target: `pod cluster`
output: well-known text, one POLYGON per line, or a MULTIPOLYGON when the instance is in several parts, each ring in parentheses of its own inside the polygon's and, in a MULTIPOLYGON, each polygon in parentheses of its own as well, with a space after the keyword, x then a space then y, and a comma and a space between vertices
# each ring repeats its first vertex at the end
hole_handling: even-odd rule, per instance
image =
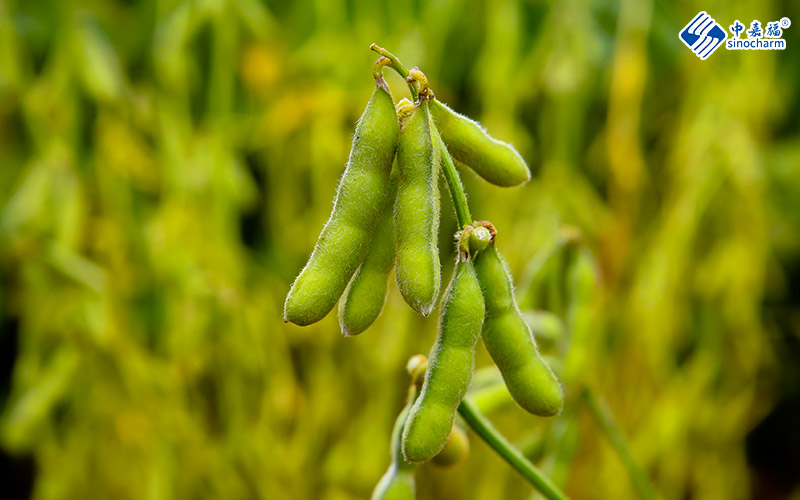
POLYGON ((502 376, 509 393, 519 406, 537 416, 553 416, 559 414, 563 406, 563 392, 558 379, 540 354, 528 323, 516 303, 511 277, 495 246, 496 229, 489 222, 476 222, 457 234, 459 255, 450 285, 442 301, 438 333, 430 353, 421 393, 408 413, 403 433, 402 449, 406 462, 425 462, 439 455, 448 440, 458 407, 470 384, 474 368, 474 354, 477 341, 481 338, 502 376))
POLYGON ((516 303, 511 276, 495 246, 496 230, 489 222, 472 222, 460 185, 453 161, 471 168, 480 176, 499 187, 523 184, 531 178, 527 164, 512 146, 491 137, 481 126, 435 99, 424 75, 415 67, 409 73, 409 81, 417 83, 415 103, 405 99, 396 104, 379 70, 394 63, 384 56, 376 63, 374 92, 357 125, 349 160, 339 185, 332 212, 307 263, 292 286, 285 303, 284 320, 303 326, 322 320, 339 301, 339 322, 344 336, 353 336, 366 330, 379 315, 386 299, 389 275, 394 267, 397 285, 404 300, 413 310, 427 317, 439 302, 438 334, 409 403, 397 421, 392 440, 392 465, 376 489, 374 498, 413 498, 413 463, 436 459, 441 463, 451 463, 462 454, 463 432, 454 426, 457 409, 469 387, 474 369, 475 346, 481 337, 514 400, 527 411, 540 416, 558 415, 563 405, 563 392, 555 375, 539 353, 530 328, 516 303), (456 235, 458 255, 452 278, 440 302, 441 273, 438 240, 440 209, 439 177, 443 172, 454 199, 459 191, 462 203, 455 202, 457 215, 464 225, 456 235))
POLYGON ((439 298, 441 283, 438 237, 440 210, 439 178, 443 160, 452 161, 451 157, 472 168, 488 181, 501 186, 521 185, 531 177, 527 165, 513 147, 491 137, 476 122, 456 113, 433 97, 421 72, 415 68, 411 71, 425 82, 415 103, 404 99, 395 106, 390 90, 379 71, 391 62, 382 57, 376 65, 373 94, 356 126, 349 159, 339 184, 332 212, 322 231, 307 263, 295 280, 285 300, 284 320, 303 326, 320 321, 339 303, 339 320, 343 336, 353 336, 366 330, 380 314, 387 292, 389 275, 394 267, 397 285, 404 299, 412 309, 425 316, 432 312, 439 298))

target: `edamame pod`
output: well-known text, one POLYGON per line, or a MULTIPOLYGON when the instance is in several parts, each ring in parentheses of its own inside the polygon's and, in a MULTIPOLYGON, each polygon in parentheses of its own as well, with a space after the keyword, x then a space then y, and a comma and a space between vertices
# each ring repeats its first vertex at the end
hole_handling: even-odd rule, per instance
POLYGON ((432 311, 439 294, 441 279, 438 247, 439 201, 438 175, 441 151, 436 145, 438 139, 436 129, 431 118, 427 100, 423 99, 407 119, 401 131, 397 149, 397 157, 399 177, 394 211, 396 258, 396 281, 404 299, 414 310, 426 316, 432 311))
MULTIPOLYGON (((364 331, 373 323, 380 313, 385 301, 388 287, 388 276, 394 264, 394 239, 392 217, 393 204, 391 201, 386 204, 375 234, 372 239, 369 251, 364 261, 356 272, 339 303, 339 320, 343 336, 350 336, 356 335, 364 331)), ((389 199, 393 201, 395 189, 391 189, 389 199)), ((396 175, 392 175, 393 184, 396 184, 396 175)))
POLYGON ((484 313, 484 301, 475 271, 470 261, 459 261, 445 298, 440 320, 438 336, 429 356, 429 362, 421 393, 410 411, 403 436, 403 454, 408 462, 424 462, 436 456, 445 445, 451 432, 457 407, 463 398, 471 380, 474 366, 474 349, 480 334, 484 313))
POLYGON ((398 139, 399 127, 391 95, 378 81, 371 98, 357 125, 347 166, 339 184, 333 210, 306 265, 294 282, 285 302, 284 320, 303 326, 319 321, 333 308, 368 251, 369 244, 387 199, 390 187, 389 177, 398 139))
POLYGON ((523 184, 530 179, 530 171, 525 161, 512 145, 492 138, 480 124, 456 112, 435 98, 430 105, 432 115, 440 133, 451 154, 455 159, 471 168, 479 175, 492 184, 507 187, 523 184))
POLYGON ((392 461, 388 469, 374 489, 371 500, 413 500, 415 496, 415 479, 413 473, 416 465, 406 464, 401 451, 401 441, 403 430, 411 405, 409 402, 397 418, 393 429, 391 441, 391 449, 392 461))
POLYGON ((551 416, 559 414, 563 406, 563 392, 556 376, 540 355, 529 327, 519 309, 514 298, 511 278, 493 243, 475 257, 475 268, 485 300, 486 312, 482 333, 485 346, 498 367, 513 398, 523 409, 540 416, 551 416))

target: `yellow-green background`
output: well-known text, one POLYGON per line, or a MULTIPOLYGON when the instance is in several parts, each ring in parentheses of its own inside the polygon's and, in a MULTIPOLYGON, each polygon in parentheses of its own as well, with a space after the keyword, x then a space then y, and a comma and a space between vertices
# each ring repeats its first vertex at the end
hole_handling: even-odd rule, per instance
MULTIPOLYGON (((637 461, 665 499, 790 498, 800 471, 797 407, 800 321, 800 7, 796 1, 670 2, 663 0, 528 1, 376 0, 127 0, 0 0, 0 355, 2 363, 0 434, 4 468, 0 498, 26 498, 31 474, 36 499, 366 499, 388 464, 388 434, 406 393, 405 359, 430 348, 437 321, 415 316, 392 286, 383 315, 370 330, 352 340, 340 337, 335 314, 306 329, 282 324, 282 299, 310 251, 329 210, 349 149, 352 129, 372 90, 370 43, 376 42, 426 72, 437 97, 514 143, 533 168, 533 180, 522 188, 500 189, 462 171, 474 216, 496 223, 502 249, 518 282, 532 273, 529 263, 565 225, 578 228, 601 273, 582 344, 570 348, 581 357, 580 374, 566 386, 568 425, 539 419, 512 407, 491 416, 514 442, 532 433, 571 436, 569 461, 548 449, 541 462, 576 500, 638 498, 623 467, 576 395, 575 385, 589 383, 608 401, 637 461), (783 52, 718 51, 702 62, 679 41, 677 31, 703 9, 723 24, 793 18, 783 52), (777 410, 783 418, 759 439, 746 436, 777 410)), ((472 435, 472 454, 453 471, 421 467, 418 485, 420 499, 528 499, 532 489, 472 435)), ((452 269, 453 212, 444 194, 442 233, 444 276, 452 269)), ((408 92, 394 74, 387 77, 397 99, 408 92)), ((478 365, 491 363, 479 345, 478 365)))

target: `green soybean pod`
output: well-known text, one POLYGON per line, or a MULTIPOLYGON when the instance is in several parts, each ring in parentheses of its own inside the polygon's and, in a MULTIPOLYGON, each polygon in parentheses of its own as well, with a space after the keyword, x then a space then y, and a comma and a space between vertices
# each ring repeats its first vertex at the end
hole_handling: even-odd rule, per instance
POLYGON ((430 104, 432 114, 439 131, 451 154, 456 160, 469 167, 490 183, 504 187, 517 186, 530 180, 530 171, 525 161, 512 145, 498 140, 490 136, 480 124, 454 111, 442 102, 435 99, 430 104))
POLYGON ((493 243, 475 257, 475 267, 485 301, 486 315, 483 324, 482 336, 487 349, 500 371, 511 395, 520 406, 531 413, 541 416, 551 416, 559 414, 563 406, 563 392, 561 386, 553 372, 540 355, 530 329, 519 309, 514 298, 512 280, 493 243))
POLYGON ((465 395, 473 374, 475 346, 480 335, 484 312, 484 301, 474 267, 470 261, 459 261, 444 300, 437 338, 430 352, 428 367, 421 392, 410 411, 403 436, 403 454, 408 462, 422 462, 433 458, 443 449, 451 432, 457 407, 465 395))
MULTIPOLYGON (((391 201, 386 204, 375 234, 372 239, 369 251, 365 259, 353 277, 339 303, 339 320, 342 334, 346 336, 356 335, 364 331, 373 323, 380 313, 386 299, 389 273, 394 265, 394 239, 392 217, 393 204, 391 201)), ((396 184, 396 175, 392 175, 393 187, 390 191, 389 199, 393 201, 396 184)))
POLYGON ((415 481, 414 474, 415 464, 406 464, 401 451, 401 442, 403 430, 412 403, 408 403, 396 419, 391 438, 391 451, 392 461, 388 469, 376 486, 370 500, 413 500, 415 496, 415 481))
POLYGON ((382 80, 377 83, 372 96, 356 127, 348 164, 340 181, 332 212, 306 265, 294 282, 287 296, 284 309, 284 320, 303 326, 319 321, 333 308, 345 289, 355 271, 365 258, 370 242, 387 199, 390 188, 390 172, 398 140, 399 127, 391 94, 381 85, 382 80))
POLYGON ((438 247, 439 207, 438 175, 441 152, 436 145, 438 140, 437 133, 430 114, 427 100, 423 100, 407 119, 401 131, 397 149, 397 158, 399 177, 394 212, 396 256, 396 281, 404 299, 414 310, 426 316, 433 310, 441 285, 441 276, 438 247))

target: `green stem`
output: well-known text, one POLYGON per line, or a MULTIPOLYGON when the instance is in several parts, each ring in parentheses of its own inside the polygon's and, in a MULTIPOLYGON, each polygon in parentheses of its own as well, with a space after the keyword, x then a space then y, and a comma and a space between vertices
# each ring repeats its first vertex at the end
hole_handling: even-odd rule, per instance
POLYGON ((457 218, 460 228, 470 225, 473 221, 467 202, 466 196, 457 170, 449 153, 437 130, 436 137, 442 156, 442 171, 446 180, 456 212, 457 218))
POLYGON ((612 412, 604 401, 598 399, 591 388, 585 387, 582 394, 598 424, 623 464, 631 480, 641 497, 647 500, 660 500, 661 497, 652 485, 642 469, 638 465, 633 458, 626 442, 615 422, 612 412))
MULTIPOLYGON (((409 71, 394 54, 379 46, 373 43, 369 48, 384 57, 385 57, 391 61, 391 67, 405 80, 409 75, 409 71)), ((418 98, 418 91, 413 82, 408 82, 408 88, 415 102, 418 98)))
POLYGON ((476 434, 480 437, 512 467, 517 471, 546 498, 550 500, 569 500, 567 496, 522 455, 520 451, 513 447, 492 425, 480 412, 469 399, 465 398, 460 404, 458 408, 459 413, 476 434))

